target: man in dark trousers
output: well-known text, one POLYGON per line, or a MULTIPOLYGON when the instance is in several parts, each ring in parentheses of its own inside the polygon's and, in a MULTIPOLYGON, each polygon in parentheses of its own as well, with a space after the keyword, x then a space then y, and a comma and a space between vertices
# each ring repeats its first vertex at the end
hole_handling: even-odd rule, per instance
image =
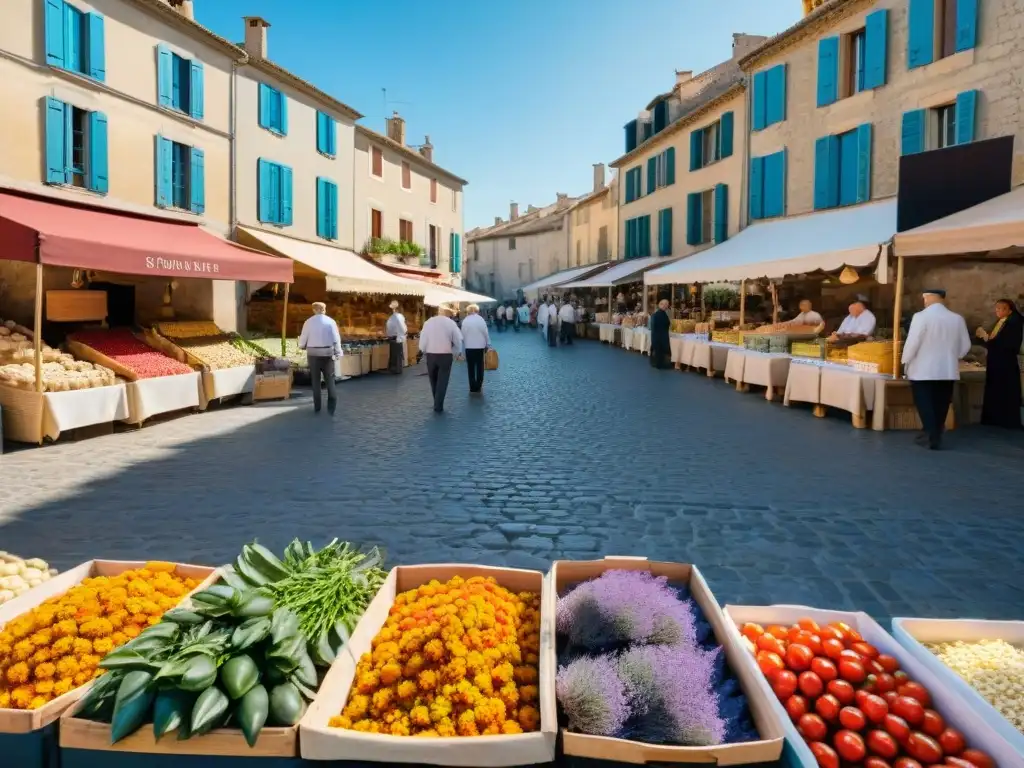
POLYGON ((463 335, 459 328, 451 318, 453 311, 448 307, 440 306, 437 315, 427 320, 424 324, 420 334, 419 343, 420 352, 424 355, 433 398, 435 412, 442 412, 453 362, 456 356, 462 356, 463 335))
POLYGON ((651 343, 649 356, 651 366, 659 369, 667 367, 671 357, 670 340, 669 334, 670 330, 670 319, 668 314, 669 300, 663 299, 658 303, 658 308, 651 317, 651 343))

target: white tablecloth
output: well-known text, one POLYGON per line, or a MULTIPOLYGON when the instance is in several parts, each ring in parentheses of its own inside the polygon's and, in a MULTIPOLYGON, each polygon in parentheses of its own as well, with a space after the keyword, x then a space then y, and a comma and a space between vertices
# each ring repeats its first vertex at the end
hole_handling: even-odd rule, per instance
POLYGON ((789 369, 784 400, 784 404, 788 405, 792 402, 806 402, 816 404, 820 403, 820 391, 821 369, 819 365, 809 364, 793 361, 789 369))
POLYGON ((712 373, 725 370, 729 350, 737 348, 733 345, 729 345, 702 340, 694 339, 693 344, 693 350, 690 364, 694 367, 706 369, 712 373))
POLYGON ((632 350, 634 342, 634 329, 632 328, 623 327, 621 330, 621 345, 626 350, 632 350))
POLYGON ((44 394, 43 425, 43 435, 57 441, 62 431, 127 419, 129 415, 128 399, 125 384, 64 392, 50 392, 44 394))
POLYGON ((633 337, 632 344, 633 348, 644 354, 650 354, 651 338, 651 333, 649 329, 645 328, 635 328, 633 331, 633 337))
POLYGON ((693 345, 693 339, 692 335, 677 334, 670 333, 671 361, 675 364, 682 366, 689 366, 692 359, 693 345))
POLYGON ((203 385, 206 398, 210 400, 236 395, 250 393, 254 390, 255 382, 255 365, 249 365, 203 372, 203 385))
POLYGON ((620 330, 620 326, 608 323, 598 323, 599 333, 599 337, 600 341, 614 343, 617 331, 620 330))
POLYGON ((742 382, 746 356, 745 350, 738 348, 728 349, 724 376, 727 382, 742 382))
POLYGON ((129 414, 125 421, 132 424, 139 424, 154 415, 200 406, 202 380, 199 372, 144 379, 126 384, 129 414))
POLYGON ((728 352, 725 373, 726 380, 761 386, 775 388, 786 387, 791 359, 788 354, 776 353, 766 353, 736 348, 732 348, 728 352))
POLYGON ((859 371, 840 364, 817 361, 794 360, 790 367, 784 402, 809 402, 842 409, 864 419, 868 411, 874 411, 878 389, 884 388, 886 382, 892 380, 892 376, 859 371))

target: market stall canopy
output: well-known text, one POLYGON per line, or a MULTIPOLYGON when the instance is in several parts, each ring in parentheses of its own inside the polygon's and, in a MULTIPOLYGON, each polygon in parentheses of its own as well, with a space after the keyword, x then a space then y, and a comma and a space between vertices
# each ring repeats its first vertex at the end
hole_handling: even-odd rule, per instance
POLYGON ((125 274, 169 277, 276 282, 293 282, 292 262, 239 246, 210 234, 196 224, 121 213, 49 201, 0 192, 0 253, 5 259, 125 274))
POLYGON ((428 285, 424 299, 425 304, 431 306, 439 306, 443 304, 452 304, 471 303, 480 304, 494 302, 494 298, 448 286, 428 285))
POLYGON ((422 281, 395 275, 364 259, 352 251, 309 242, 239 226, 240 239, 267 248, 302 265, 295 270, 298 275, 321 275, 325 277, 327 291, 340 293, 351 292, 423 296, 430 286, 422 281))
POLYGON ((521 289, 524 293, 548 287, 560 286, 562 284, 570 281, 579 280, 596 273, 602 271, 608 267, 610 263, 606 262, 607 263, 597 264, 569 269, 554 273, 533 283, 526 285, 521 289))
POLYGON ((637 281, 643 273, 650 269, 660 266, 665 266, 677 260, 676 259, 657 257, 636 258, 614 264, 605 270, 584 280, 568 283, 563 283, 558 286, 564 289, 605 288, 637 281))
POLYGON ((778 278, 818 271, 832 271, 846 266, 862 267, 872 264, 883 252, 883 245, 892 239, 896 229, 896 199, 882 201, 755 224, 723 243, 667 266, 644 273, 644 283, 650 285, 703 283, 764 278, 778 278))
POLYGON ((1024 247, 1024 185, 1007 193, 946 217, 898 234, 895 238, 895 252, 897 256, 906 257, 951 255, 964 253, 997 252, 1012 248, 1024 247))

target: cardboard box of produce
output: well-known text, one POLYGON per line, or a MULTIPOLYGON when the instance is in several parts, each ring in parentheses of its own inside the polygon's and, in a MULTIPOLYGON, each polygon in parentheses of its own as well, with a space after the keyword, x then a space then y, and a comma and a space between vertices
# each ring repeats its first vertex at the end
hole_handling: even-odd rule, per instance
MULTIPOLYGON (((97 576, 115 576, 127 570, 144 568, 146 562, 140 561, 91 560, 61 573, 18 597, 0 606, 0 629, 10 621, 50 599, 61 595, 87 578, 97 576)), ((25 734, 42 728, 56 720, 87 691, 91 683, 87 683, 51 701, 39 709, 33 710, 0 709, 0 733, 13 734, 25 734)), ((213 567, 182 564, 175 564, 175 572, 182 577, 197 579, 201 582, 195 589, 202 589, 216 579, 216 571, 213 567)))
MULTIPOLYGON (((685 584, 713 630, 717 642, 722 646, 727 663, 738 679, 745 695, 761 740, 706 747, 688 747, 646 743, 617 738, 576 733, 561 729, 564 755, 642 765, 649 763, 715 763, 722 766, 774 762, 782 755, 784 731, 780 716, 771 706, 774 696, 759 685, 760 671, 746 663, 744 648, 737 637, 728 631, 728 621, 696 565, 651 561, 641 557, 610 557, 594 561, 555 561, 552 566, 548 614, 553 625, 557 598, 571 587, 599 576, 607 570, 641 570, 658 577, 666 577, 670 583, 685 584)), ((555 664, 555 644, 551 643, 549 663, 555 664)))
MULTIPOLYGON (((971 619, 894 618, 892 622, 893 636, 916 660, 920 662, 967 705, 982 716, 1018 753, 1024 763, 1024 735, 985 699, 974 687, 955 672, 923 644, 943 643, 960 641, 974 643, 984 640, 1001 640, 1019 649, 1024 648, 1024 621, 991 621, 971 619)), ((995 683, 998 670, 986 669, 985 676, 995 683)), ((1024 699, 1018 706, 1024 706, 1024 699)))
MULTIPOLYGON (((927 688, 932 698, 932 707, 940 713, 948 725, 962 732, 969 745, 987 751, 999 766, 1022 765, 1021 758, 984 718, 964 701, 921 661, 901 645, 866 613, 828 610, 788 605, 760 606, 742 606, 726 605, 727 630, 742 650, 740 629, 747 621, 763 625, 778 624, 789 626, 804 618, 810 618, 821 624, 844 622, 858 631, 866 642, 874 646, 881 653, 893 656, 909 677, 927 688)), ((793 766, 817 767, 817 761, 759 669, 753 654, 743 649, 742 662, 755 679, 785 729, 786 745, 784 761, 793 766)))
POLYGON ((292 384, 292 372, 276 372, 270 373, 257 374, 252 399, 259 400, 287 399, 290 395, 292 384))
POLYGON ((319 694, 299 724, 301 756, 307 760, 363 760, 395 765, 404 763, 487 768, 545 763, 554 760, 557 729, 554 695, 554 614, 548 581, 541 572, 474 565, 441 564, 436 565, 402 566, 394 568, 359 622, 346 648, 337 658, 320 688, 319 694), (347 702, 360 656, 370 650, 372 641, 385 623, 397 595, 436 579, 443 583, 456 576, 468 579, 475 576, 492 577, 502 586, 514 592, 526 591, 541 594, 541 615, 539 665, 539 689, 540 731, 514 735, 425 738, 364 733, 328 726, 331 717, 340 713, 347 702))

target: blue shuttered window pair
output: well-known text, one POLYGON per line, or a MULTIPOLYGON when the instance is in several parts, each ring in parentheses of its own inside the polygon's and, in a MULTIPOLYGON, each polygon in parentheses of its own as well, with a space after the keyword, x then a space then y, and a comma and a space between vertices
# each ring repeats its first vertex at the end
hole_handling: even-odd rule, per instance
POLYGON ((975 48, 977 41, 978 0, 955 0, 955 19, 939 19, 936 15, 936 5, 934 0, 909 0, 908 19, 908 68, 912 69, 930 64, 938 58, 975 48), (947 41, 946 30, 951 26, 955 36, 951 46, 947 41), (941 21, 941 28, 937 30, 937 23, 941 21))
POLYGON ((751 123, 753 131, 759 131, 769 126, 786 120, 787 108, 787 64, 781 64, 767 70, 756 73, 753 77, 752 112, 751 123))
POLYGON ((156 139, 156 173, 155 206, 163 208, 175 208, 201 214, 205 212, 205 162, 204 153, 201 149, 182 144, 157 134, 156 139))
POLYGON ((259 126, 281 135, 287 135, 288 131, 287 104, 287 97, 280 91, 264 83, 259 83, 258 96, 259 126))
POLYGON ((658 255, 663 257, 666 256, 671 256, 673 248, 672 217, 673 208, 666 208, 659 211, 658 216, 658 255))
POLYGON ((292 225, 292 168, 260 158, 258 162, 258 219, 262 222, 285 226, 292 225))
POLYGON ((785 216, 787 165, 787 152, 785 149, 771 155, 751 159, 749 211, 750 219, 755 220, 785 216))
POLYGON ((197 120, 204 120, 204 66, 202 62, 185 58, 174 53, 164 44, 157 45, 158 105, 164 108, 171 109, 184 113, 197 120))
POLYGON ((637 132, 638 124, 638 120, 632 120, 624 126, 625 140, 625 152, 627 153, 633 151, 638 145, 637 132))
POLYGON ((690 132, 690 170, 695 171, 707 166, 719 160, 732 156, 734 144, 734 113, 730 111, 723 114, 719 120, 703 128, 690 132))
POLYGON ((817 85, 817 107, 830 106, 841 98, 851 96, 863 90, 875 89, 886 84, 887 74, 888 10, 882 9, 871 13, 866 17, 864 30, 847 36, 848 53, 847 57, 849 70, 845 74, 841 73, 841 56, 842 41, 840 36, 819 39, 817 85))
POLYGON ((646 215, 626 220, 625 232, 626 236, 625 243, 626 259, 642 258, 650 256, 650 216, 646 215))
MULTIPOLYGON (((658 189, 675 184, 675 147, 670 147, 661 153, 647 159, 646 195, 654 193, 658 189)), ((637 181, 639 185, 639 168, 637 168, 637 181)), ((638 191, 637 197, 641 196, 638 191)))
POLYGON ((316 182, 317 218, 317 235, 322 238, 335 241, 338 237, 338 185, 331 180, 321 177, 317 177, 316 182))
POLYGON ((872 124, 864 124, 844 134, 821 137, 816 142, 815 155, 814 209, 819 210, 871 201, 872 151, 872 124))
MULTIPOLYGON (((928 149, 928 121, 930 112, 936 120, 941 119, 941 110, 910 110, 903 114, 901 130, 901 154, 906 155, 923 152, 928 149)), ((954 125, 955 145, 971 143, 975 138, 978 92, 970 89, 957 95, 954 111, 954 125)))
POLYGON ((450 256, 450 261, 449 265, 451 273, 456 274, 461 273, 462 269, 461 235, 454 231, 450 233, 450 244, 449 248, 450 256))
POLYGON ((72 185, 105 194, 109 191, 108 162, 108 122, 105 113, 87 111, 48 96, 45 101, 46 183, 72 185))
POLYGON ((700 245, 712 240, 716 243, 721 243, 728 239, 728 186, 724 184, 717 184, 712 191, 690 193, 687 198, 687 245, 700 245), (706 206, 713 206, 713 210, 705 210, 706 206), (710 228, 705 226, 709 221, 710 214, 710 228))
POLYGON ((642 194, 642 167, 639 166, 627 171, 625 175, 625 203, 630 203, 640 198, 642 194))
POLYGON ((105 78, 105 42, 104 17, 98 13, 85 13, 62 0, 44 0, 45 52, 48 65, 76 72, 102 82, 105 78))
POLYGON ((317 152, 333 158, 336 154, 336 139, 337 125, 335 120, 331 116, 319 111, 317 113, 317 152))

